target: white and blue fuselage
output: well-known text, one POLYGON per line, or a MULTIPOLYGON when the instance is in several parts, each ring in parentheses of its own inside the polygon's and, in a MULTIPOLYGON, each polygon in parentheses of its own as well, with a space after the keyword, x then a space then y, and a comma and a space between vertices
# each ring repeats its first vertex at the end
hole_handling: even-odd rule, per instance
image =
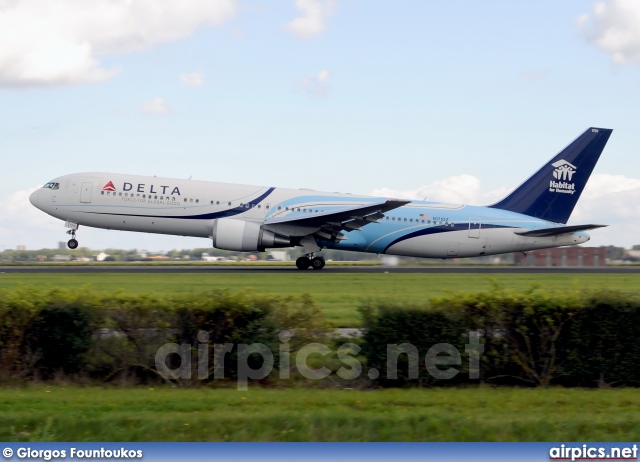
POLYGON ((487 207, 420 201, 406 201, 388 198, 281 188, 106 173, 80 173, 61 176, 49 182, 30 196, 31 203, 43 211, 66 222, 73 231, 80 225, 106 229, 199 237, 213 239, 214 247, 232 250, 262 250, 273 247, 303 246, 309 257, 322 248, 430 258, 456 258, 498 254, 585 243, 590 238, 585 231, 599 225, 566 226, 566 222, 610 134, 610 130, 591 128, 502 201, 487 207))

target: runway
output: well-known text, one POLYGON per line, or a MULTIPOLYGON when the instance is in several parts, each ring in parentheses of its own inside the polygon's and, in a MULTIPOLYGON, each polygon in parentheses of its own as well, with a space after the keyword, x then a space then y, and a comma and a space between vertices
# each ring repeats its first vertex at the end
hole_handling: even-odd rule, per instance
POLYGON ((305 274, 315 275, 347 273, 352 274, 376 274, 385 273, 408 274, 582 274, 640 274, 640 266, 622 267, 618 266, 608 267, 525 267, 507 266, 491 267, 487 266, 437 267, 421 266, 409 267, 375 266, 331 266, 330 262, 322 271, 308 270, 304 271, 298 270, 292 262, 291 266, 250 266, 246 265, 230 266, 205 265, 199 266, 142 265, 136 266, 97 265, 77 266, 56 265, 20 266, 0 266, 0 274, 20 273, 25 274, 75 274, 102 273, 133 274, 165 274, 169 273, 192 274, 305 274))

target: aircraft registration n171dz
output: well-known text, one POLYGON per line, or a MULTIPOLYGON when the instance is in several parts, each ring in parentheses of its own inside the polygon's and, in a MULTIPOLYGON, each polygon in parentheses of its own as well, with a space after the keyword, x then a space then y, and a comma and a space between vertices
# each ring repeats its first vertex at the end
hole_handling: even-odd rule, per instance
POLYGON ((472 206, 323 192, 106 173, 79 173, 62 176, 49 182, 30 196, 31 203, 41 210, 64 221, 71 238, 68 242, 69 249, 77 249, 76 231, 80 225, 107 229, 210 238, 215 248, 237 251, 263 251, 268 248, 302 247, 306 255, 295 261, 299 269, 323 269, 326 260, 315 254, 324 248, 430 258, 458 258, 517 252, 584 243, 591 237, 584 231, 605 226, 592 224, 566 226, 567 222, 611 134, 611 129, 589 128, 505 198, 490 206, 472 206))

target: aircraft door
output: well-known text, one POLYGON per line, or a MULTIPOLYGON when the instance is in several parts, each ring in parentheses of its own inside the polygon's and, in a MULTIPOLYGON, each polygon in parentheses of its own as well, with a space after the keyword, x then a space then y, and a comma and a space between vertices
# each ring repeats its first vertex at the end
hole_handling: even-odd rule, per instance
POLYGON ((81 187, 80 202, 83 203, 91 203, 93 184, 94 183, 88 182, 83 182, 81 187))
POLYGON ((481 221, 480 219, 475 217, 471 217, 469 220, 469 226, 468 237, 478 239, 480 236, 481 225, 481 221))

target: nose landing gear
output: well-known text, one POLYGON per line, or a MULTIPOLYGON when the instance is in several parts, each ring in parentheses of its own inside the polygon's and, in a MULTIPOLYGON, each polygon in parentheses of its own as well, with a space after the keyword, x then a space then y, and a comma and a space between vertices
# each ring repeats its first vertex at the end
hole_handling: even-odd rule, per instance
POLYGON ((72 250, 77 248, 79 244, 77 240, 75 238, 75 230, 70 230, 66 233, 71 235, 71 239, 67 242, 67 246, 72 250))
POLYGON ((77 240, 76 239, 76 230, 77 230, 79 226, 78 225, 74 223, 66 222, 64 227, 70 228, 67 232, 71 237, 71 239, 67 242, 67 246, 72 250, 77 248, 79 244, 77 240))

